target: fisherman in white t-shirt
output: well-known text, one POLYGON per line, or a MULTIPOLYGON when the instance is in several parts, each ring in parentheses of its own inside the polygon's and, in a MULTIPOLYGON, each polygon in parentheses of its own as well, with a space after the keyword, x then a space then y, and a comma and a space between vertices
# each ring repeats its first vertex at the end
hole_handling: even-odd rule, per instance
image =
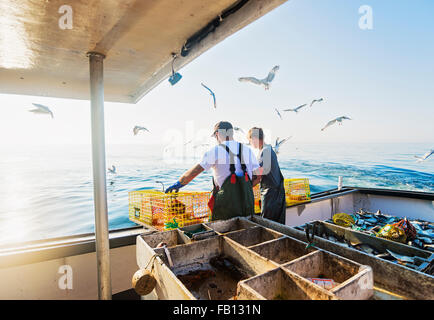
POLYGON ((212 169, 214 189, 209 205, 212 211, 213 220, 222 219, 226 219, 237 216, 247 216, 254 213, 254 200, 252 187, 258 183, 261 170, 258 161, 251 148, 238 142, 233 139, 233 127, 229 122, 221 121, 214 126, 214 130, 212 136, 216 138, 219 144, 215 146, 205 153, 200 163, 194 166, 183 174, 175 184, 167 188, 166 192, 177 191, 187 184, 203 171, 212 169))

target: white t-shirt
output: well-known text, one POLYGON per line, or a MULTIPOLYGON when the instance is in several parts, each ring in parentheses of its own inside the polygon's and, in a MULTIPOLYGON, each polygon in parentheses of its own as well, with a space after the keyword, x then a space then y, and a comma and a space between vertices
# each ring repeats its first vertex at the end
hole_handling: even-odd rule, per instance
MULTIPOLYGON (((215 183, 220 187, 222 186, 226 178, 230 176, 230 158, 229 154, 223 146, 217 145, 204 154, 200 164, 205 170, 212 169, 215 183)), ((251 148, 243 144, 242 145, 242 154, 243 160, 246 166, 246 170, 251 180, 252 178, 252 172, 259 168, 259 163, 254 153, 251 148)), ((223 142, 223 144, 227 145, 232 153, 234 153, 235 173, 238 176, 242 176, 243 172, 241 166, 238 156, 239 144, 237 141, 231 140, 223 142)))

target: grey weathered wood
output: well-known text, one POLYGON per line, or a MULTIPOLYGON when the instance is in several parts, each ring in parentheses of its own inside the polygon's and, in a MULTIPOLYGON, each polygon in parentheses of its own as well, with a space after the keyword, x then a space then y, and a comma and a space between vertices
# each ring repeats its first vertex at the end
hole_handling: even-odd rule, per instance
MULTIPOLYGON (((329 251, 364 265, 368 265, 372 268, 374 275, 374 284, 383 289, 402 296, 407 299, 430 300, 434 300, 434 277, 418 271, 378 258, 340 244, 335 243, 328 240, 317 237, 315 239, 316 247, 329 251)), ((294 228, 255 216, 251 220, 259 224, 300 240, 307 241, 305 233, 294 228)))

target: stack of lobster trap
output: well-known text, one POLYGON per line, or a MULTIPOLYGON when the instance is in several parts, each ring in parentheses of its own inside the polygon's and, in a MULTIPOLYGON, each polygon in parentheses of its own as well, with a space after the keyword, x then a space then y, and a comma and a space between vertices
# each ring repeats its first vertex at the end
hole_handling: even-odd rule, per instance
MULTIPOLYGON (((129 192, 129 219, 134 222, 146 226, 151 226, 159 231, 170 230, 200 223, 205 223, 212 220, 212 214, 208 204, 211 197, 211 192, 197 191, 189 191, 174 193, 165 193, 160 191, 147 189, 140 189, 129 192)), ((287 206, 289 206, 310 201, 310 188, 308 179, 284 179, 287 206)), ((255 203, 255 214, 261 214, 261 205, 259 185, 253 188, 255 203)))

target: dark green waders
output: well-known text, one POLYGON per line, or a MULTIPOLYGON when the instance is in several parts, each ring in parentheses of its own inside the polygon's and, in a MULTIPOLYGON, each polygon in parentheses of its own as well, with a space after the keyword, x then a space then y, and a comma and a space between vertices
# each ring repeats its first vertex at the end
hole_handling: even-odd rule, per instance
POLYGON ((222 145, 230 155, 230 175, 224 182, 220 189, 214 185, 213 196, 209 204, 212 211, 212 220, 224 220, 239 216, 250 216, 254 214, 254 199, 252 183, 246 170, 246 166, 242 157, 242 145, 240 142, 239 147, 238 157, 240 161, 243 172, 243 176, 239 177, 235 175, 235 168, 234 155, 226 145, 222 145))

